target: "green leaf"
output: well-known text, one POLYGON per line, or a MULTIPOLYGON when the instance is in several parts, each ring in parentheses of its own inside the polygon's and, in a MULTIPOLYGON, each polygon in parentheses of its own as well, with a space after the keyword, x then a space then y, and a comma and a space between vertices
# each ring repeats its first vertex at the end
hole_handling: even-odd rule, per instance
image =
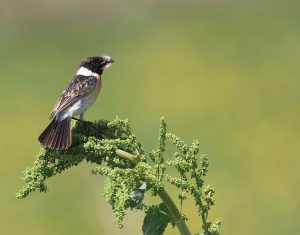
POLYGON ((161 204, 154 206, 150 207, 144 219, 143 226, 142 225, 143 234, 146 235, 162 235, 165 230, 165 229, 170 221, 171 223, 171 218, 168 214, 167 210, 164 204, 162 202, 161 204))
POLYGON ((133 204, 132 204, 133 206, 136 205, 140 204, 144 199, 144 195, 147 190, 151 188, 151 185, 146 183, 147 182, 142 182, 142 185, 137 189, 132 190, 129 195, 131 199, 133 204))

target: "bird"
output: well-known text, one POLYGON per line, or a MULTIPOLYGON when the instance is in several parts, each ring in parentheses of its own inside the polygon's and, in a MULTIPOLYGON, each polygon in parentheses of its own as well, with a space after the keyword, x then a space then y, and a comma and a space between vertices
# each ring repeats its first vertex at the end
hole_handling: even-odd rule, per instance
POLYGON ((59 150, 68 149, 72 144, 71 121, 72 117, 76 115, 80 115, 80 120, 84 120, 84 113, 95 101, 99 94, 101 89, 101 76, 104 70, 110 67, 115 60, 111 57, 107 55, 103 55, 101 56, 93 56, 87 58, 81 62, 75 76, 71 80, 58 98, 50 115, 49 120, 53 119, 43 132, 39 135, 38 140, 44 148, 59 150))

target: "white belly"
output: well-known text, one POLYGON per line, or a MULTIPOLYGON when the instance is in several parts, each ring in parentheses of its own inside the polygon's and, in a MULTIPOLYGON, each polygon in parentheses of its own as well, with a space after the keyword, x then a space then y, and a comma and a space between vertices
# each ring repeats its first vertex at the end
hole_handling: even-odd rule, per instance
POLYGON ((68 109, 66 110, 69 115, 74 116, 85 112, 95 101, 97 97, 97 96, 93 97, 85 97, 78 101, 68 109))
POLYGON ((60 121, 68 117, 77 115, 82 114, 94 103, 99 94, 101 86, 101 84, 98 84, 93 91, 89 94, 83 97, 71 106, 61 111, 61 112, 56 115, 56 119, 60 121))

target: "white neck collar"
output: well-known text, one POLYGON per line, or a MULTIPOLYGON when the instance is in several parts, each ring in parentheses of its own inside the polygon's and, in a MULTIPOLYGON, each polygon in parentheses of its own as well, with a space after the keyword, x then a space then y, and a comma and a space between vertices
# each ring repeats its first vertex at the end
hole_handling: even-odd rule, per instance
POLYGON ((80 67, 77 72, 76 75, 89 76, 99 77, 99 74, 97 73, 95 73, 88 69, 84 67, 80 67))

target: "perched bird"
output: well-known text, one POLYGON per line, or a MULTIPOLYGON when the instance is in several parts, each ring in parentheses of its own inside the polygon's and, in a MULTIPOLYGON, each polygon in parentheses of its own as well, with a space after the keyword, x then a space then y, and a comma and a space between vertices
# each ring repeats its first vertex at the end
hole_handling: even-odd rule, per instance
POLYGON ((101 75, 105 69, 111 66, 114 61, 114 59, 106 55, 99 57, 100 56, 89 57, 81 62, 76 74, 58 98, 50 115, 49 119, 53 119, 46 129, 42 132, 38 138, 43 147, 57 150, 66 149, 70 147, 72 143, 71 126, 71 120, 73 116, 80 115, 80 119, 83 120, 84 113, 94 102, 99 94, 101 87, 101 75))

